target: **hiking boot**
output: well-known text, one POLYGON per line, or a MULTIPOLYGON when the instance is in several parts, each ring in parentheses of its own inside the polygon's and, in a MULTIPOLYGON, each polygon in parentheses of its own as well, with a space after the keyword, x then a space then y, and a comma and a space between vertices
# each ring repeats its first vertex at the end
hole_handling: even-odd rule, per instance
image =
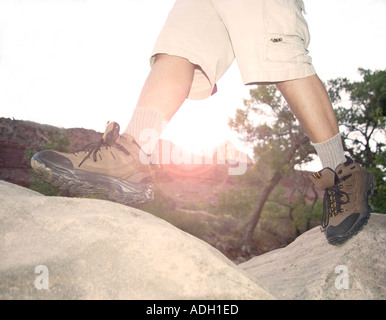
POLYGON ((133 138, 127 134, 119 135, 119 125, 113 122, 109 123, 103 136, 99 141, 86 146, 80 151, 73 153, 63 153, 50 150, 44 150, 37 153, 31 159, 32 168, 42 179, 63 190, 67 190, 72 194, 78 196, 90 195, 120 203, 130 205, 147 202, 154 199, 154 185, 151 176, 150 164, 144 164, 140 161, 147 157, 133 138))
POLYGON ((323 230, 329 243, 334 245, 343 243, 354 235, 366 225, 370 215, 370 208, 368 202, 368 198, 372 192, 374 184, 372 175, 353 161, 352 159, 346 157, 346 162, 338 166, 335 173, 331 168, 326 168, 318 172, 313 174, 312 179, 314 184, 318 187, 325 190, 323 205, 322 230, 323 230))

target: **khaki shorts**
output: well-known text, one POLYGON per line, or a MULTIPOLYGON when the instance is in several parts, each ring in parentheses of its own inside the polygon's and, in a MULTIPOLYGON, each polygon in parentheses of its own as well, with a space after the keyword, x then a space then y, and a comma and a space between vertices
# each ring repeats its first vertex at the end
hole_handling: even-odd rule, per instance
POLYGON ((216 91, 216 83, 226 71, 236 58, 244 84, 261 83, 270 83, 301 78, 315 74, 311 59, 307 50, 310 38, 307 23, 303 17, 304 5, 303 0, 177 0, 171 11, 154 47, 151 59, 151 65, 156 54, 164 53, 185 58, 197 66, 191 90, 189 95, 189 99, 204 99, 216 91))

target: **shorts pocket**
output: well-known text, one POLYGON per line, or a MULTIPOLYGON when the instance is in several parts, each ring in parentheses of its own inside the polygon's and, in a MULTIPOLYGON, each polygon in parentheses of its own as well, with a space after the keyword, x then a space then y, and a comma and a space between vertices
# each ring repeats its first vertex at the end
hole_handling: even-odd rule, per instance
POLYGON ((295 5, 294 0, 264 0, 264 19, 265 29, 266 33, 270 34, 274 34, 291 35, 295 34, 296 28, 296 20, 295 5))
POLYGON ((265 56, 265 60, 269 62, 307 63, 311 64, 312 60, 310 56, 308 56, 308 51, 305 46, 304 41, 300 37, 296 36, 290 36, 284 35, 277 37, 268 37, 266 41, 265 56))

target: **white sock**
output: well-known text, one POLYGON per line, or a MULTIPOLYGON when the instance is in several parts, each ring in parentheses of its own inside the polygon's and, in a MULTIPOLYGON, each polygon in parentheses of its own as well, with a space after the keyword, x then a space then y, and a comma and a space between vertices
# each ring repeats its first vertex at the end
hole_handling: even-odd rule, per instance
POLYGON ((125 133, 133 137, 140 146, 145 153, 151 154, 161 135, 166 126, 167 122, 164 118, 161 113, 154 109, 146 107, 136 107, 134 111, 131 119, 126 129, 125 128, 125 133))
POLYGON ((311 144, 314 146, 321 161, 323 168, 330 168, 334 170, 336 169, 336 167, 342 163, 347 162, 345 157, 343 148, 342 137, 340 133, 332 138, 326 141, 319 143, 311 144))

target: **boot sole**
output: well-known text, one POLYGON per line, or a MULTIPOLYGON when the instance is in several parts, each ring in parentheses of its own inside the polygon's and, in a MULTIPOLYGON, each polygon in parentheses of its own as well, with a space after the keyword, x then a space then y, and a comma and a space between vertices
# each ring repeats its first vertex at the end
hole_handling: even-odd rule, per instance
POLYGON ((372 193, 374 186, 374 179, 371 173, 365 172, 366 177, 366 181, 365 190, 362 195, 363 199, 363 208, 356 222, 347 233, 341 236, 332 237, 328 239, 328 243, 334 245, 338 245, 342 244, 354 236, 359 232, 366 226, 371 215, 371 209, 368 203, 369 198, 372 193))
POLYGON ((127 205, 133 205, 148 202, 154 200, 154 184, 150 182, 133 183, 106 175, 96 174, 81 170, 77 170, 72 166, 53 163, 45 159, 40 152, 31 157, 31 166, 38 176, 52 185, 58 187, 62 190, 68 191, 73 195, 82 197, 89 196, 104 200, 108 200, 127 205))

